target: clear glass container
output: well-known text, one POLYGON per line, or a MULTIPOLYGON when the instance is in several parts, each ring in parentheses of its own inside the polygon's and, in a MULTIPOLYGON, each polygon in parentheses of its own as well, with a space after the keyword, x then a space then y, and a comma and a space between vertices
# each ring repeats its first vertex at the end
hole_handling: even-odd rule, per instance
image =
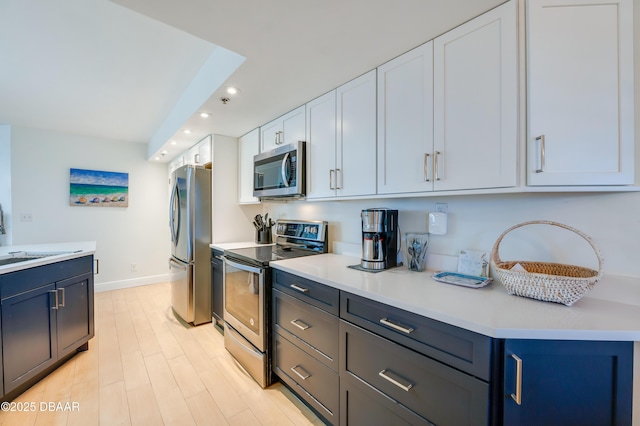
POLYGON ((424 270, 426 265, 425 258, 426 260, 426 254, 429 242, 429 234, 427 233, 409 232, 405 234, 405 240, 407 255, 408 269, 412 271, 416 271, 420 272, 424 270))

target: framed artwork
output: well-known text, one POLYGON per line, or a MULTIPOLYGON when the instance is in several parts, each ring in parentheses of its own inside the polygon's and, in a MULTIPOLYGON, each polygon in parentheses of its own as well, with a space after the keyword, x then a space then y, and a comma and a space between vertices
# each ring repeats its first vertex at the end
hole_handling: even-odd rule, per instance
POLYGON ((74 206, 118 207, 128 207, 128 173, 88 170, 70 168, 70 190, 69 205, 74 206))

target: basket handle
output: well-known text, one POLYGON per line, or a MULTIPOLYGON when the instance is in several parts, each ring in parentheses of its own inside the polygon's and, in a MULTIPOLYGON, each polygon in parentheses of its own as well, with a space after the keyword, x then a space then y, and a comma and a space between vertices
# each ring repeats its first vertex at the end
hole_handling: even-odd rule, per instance
POLYGON ((499 247, 502 240, 508 233, 515 229, 525 226, 535 224, 545 224, 560 227, 573 232, 580 236, 590 244, 598 259, 598 278, 601 278, 603 274, 603 258, 598 247, 590 237, 581 231, 567 225, 556 222, 545 220, 538 220, 536 221, 530 221, 521 223, 513 226, 504 231, 498 238, 493 247, 491 254, 491 259, 494 264, 497 264, 502 262, 499 256, 499 247))

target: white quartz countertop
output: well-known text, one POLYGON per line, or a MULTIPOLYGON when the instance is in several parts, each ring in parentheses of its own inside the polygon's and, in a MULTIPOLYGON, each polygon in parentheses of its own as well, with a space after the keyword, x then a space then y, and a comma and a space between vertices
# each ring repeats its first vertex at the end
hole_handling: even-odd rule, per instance
POLYGON ((469 288, 437 282, 431 278, 434 272, 412 272, 403 266, 377 273, 365 272, 351 269, 346 266, 359 264, 359 258, 334 254, 323 254, 270 262, 271 267, 287 272, 342 290, 443 322, 495 338, 575 340, 595 340, 640 341, 640 279, 605 275, 592 291, 569 307, 560 304, 545 302, 509 295, 501 284, 495 280, 485 288, 469 288))
POLYGON ((51 254, 50 256, 33 259, 11 264, 0 266, 0 275, 7 273, 44 265, 94 254, 96 247, 96 243, 91 241, 86 242, 53 243, 49 244, 36 244, 13 246, 0 246, 0 258, 10 256, 15 252, 24 252, 38 254, 51 254))

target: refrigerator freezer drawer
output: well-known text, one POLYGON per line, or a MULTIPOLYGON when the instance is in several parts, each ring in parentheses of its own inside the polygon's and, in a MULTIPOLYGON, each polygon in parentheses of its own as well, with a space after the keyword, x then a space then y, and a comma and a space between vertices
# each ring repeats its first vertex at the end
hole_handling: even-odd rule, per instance
POLYGON ((194 321, 194 304, 193 265, 172 258, 169 260, 170 272, 171 299, 174 312, 186 322, 191 323, 194 321))

